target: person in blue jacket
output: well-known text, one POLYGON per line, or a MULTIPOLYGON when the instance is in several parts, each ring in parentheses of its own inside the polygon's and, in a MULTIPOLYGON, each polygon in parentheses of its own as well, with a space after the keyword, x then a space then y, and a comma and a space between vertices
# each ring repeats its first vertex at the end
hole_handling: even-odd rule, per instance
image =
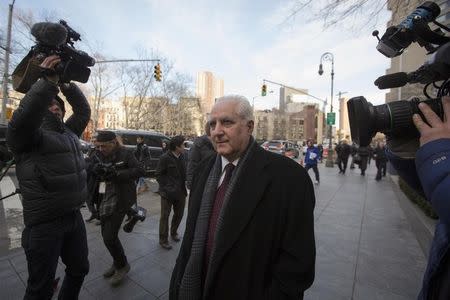
POLYGON ((413 117, 414 123, 420 133, 420 141, 389 141, 388 156, 392 165, 396 168, 400 175, 409 185, 425 195, 426 199, 430 202, 439 219, 437 223, 426 270, 423 279, 422 289, 418 297, 419 300, 440 299, 450 299, 450 97, 443 97, 444 122, 426 104, 422 103, 418 106, 425 117, 425 121, 416 113, 413 117), (414 153, 414 147, 418 147, 420 142, 420 148, 414 153), (415 154, 415 164, 413 158, 415 154))
POLYGON ((313 141, 308 139, 307 144, 307 149, 304 160, 305 164, 305 169, 308 171, 312 168, 315 174, 315 184, 319 184, 320 180, 319 172, 318 169, 317 165, 321 158, 320 152, 318 148, 314 146, 313 141))

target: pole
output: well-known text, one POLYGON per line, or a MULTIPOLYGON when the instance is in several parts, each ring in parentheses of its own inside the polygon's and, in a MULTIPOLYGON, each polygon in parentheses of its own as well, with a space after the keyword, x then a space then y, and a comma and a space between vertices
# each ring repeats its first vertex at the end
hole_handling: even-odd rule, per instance
MULTIPOLYGON (((326 167, 332 167, 334 166, 333 157, 332 138, 332 124, 330 124, 329 127, 329 141, 328 154, 326 163, 326 167)), ((330 113, 333 113, 333 97, 334 77, 334 58, 332 58, 331 80, 331 92, 330 109, 330 113)))
MULTIPOLYGON (((323 53, 320 59, 319 72, 318 70, 319 75, 323 75, 323 66, 322 64, 323 60, 327 61, 331 61, 331 89, 330 110, 330 114, 334 113, 333 112, 333 102, 334 74, 334 55, 330 52, 326 52, 324 53, 323 53)), ((332 136, 332 125, 330 122, 328 130, 329 143, 328 148, 328 153, 326 163, 326 167, 332 167, 334 166, 333 159, 332 136)))
POLYGON ((3 98, 2 105, 1 118, 0 122, 3 124, 6 124, 6 112, 9 93, 8 92, 9 67, 9 57, 11 50, 11 40, 12 20, 13 8, 15 0, 13 0, 12 4, 9 5, 8 25, 7 30, 7 37, 5 51, 5 56, 4 63, 5 61, 3 80, 2 88, 3 90, 3 98))

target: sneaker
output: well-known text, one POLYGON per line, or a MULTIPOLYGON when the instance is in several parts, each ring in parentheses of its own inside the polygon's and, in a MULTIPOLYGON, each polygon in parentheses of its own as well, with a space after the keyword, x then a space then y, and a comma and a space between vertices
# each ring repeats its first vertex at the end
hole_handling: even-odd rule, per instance
POLYGON ((117 269, 112 277, 111 276, 110 282, 112 286, 116 286, 120 285, 126 275, 130 270, 130 265, 127 263, 123 268, 119 269, 117 269))
POLYGON ((109 278, 112 277, 115 273, 116 269, 114 265, 111 266, 111 267, 106 270, 103 274, 103 275, 105 278, 109 278))
POLYGON ((167 242, 160 242, 160 246, 165 249, 167 250, 171 250, 172 248, 172 246, 167 242))

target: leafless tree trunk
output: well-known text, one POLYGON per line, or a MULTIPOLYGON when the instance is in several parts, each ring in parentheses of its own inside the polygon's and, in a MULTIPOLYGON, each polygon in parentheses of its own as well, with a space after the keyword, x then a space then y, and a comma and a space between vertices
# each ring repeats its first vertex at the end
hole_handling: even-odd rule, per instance
MULTIPOLYGON (((91 99, 92 116, 93 124, 93 129, 96 130, 98 126, 99 117, 100 113, 100 108, 105 99, 119 89, 120 87, 114 80, 113 65, 106 63, 97 63, 91 70, 90 81, 92 88, 92 93, 93 95, 91 99)), ((93 57, 98 61, 105 60, 105 58, 102 54, 98 53, 94 53, 93 57)))

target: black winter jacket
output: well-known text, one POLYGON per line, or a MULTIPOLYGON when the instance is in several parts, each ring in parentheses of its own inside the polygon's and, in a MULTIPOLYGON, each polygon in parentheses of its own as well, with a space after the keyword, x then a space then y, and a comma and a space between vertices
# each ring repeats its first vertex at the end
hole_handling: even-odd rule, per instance
POLYGON ((341 143, 343 144, 339 144, 335 149, 339 158, 344 159, 348 159, 352 151, 351 146, 347 144, 341 143))
POLYGON ((185 185, 186 176, 186 172, 184 160, 184 156, 180 154, 179 158, 176 158, 173 153, 169 150, 161 156, 157 166, 156 172, 156 176, 159 186, 159 192, 161 196, 170 200, 171 201, 176 201, 187 196, 187 191, 185 185))
POLYGON ((43 79, 41 79, 34 84, 21 101, 8 125, 7 136, 7 143, 14 155, 16 162, 16 172, 22 196, 24 223, 28 226, 47 222, 70 213, 78 209, 86 199, 86 176, 85 165, 79 141, 79 137, 84 130, 90 118, 90 107, 85 97, 75 84, 71 84, 70 87, 62 90, 73 110, 73 115, 64 123, 48 111, 48 107, 59 91, 57 86, 43 79))
POLYGON ((110 159, 106 158, 99 154, 100 161, 108 163, 109 162, 122 167, 117 167, 117 176, 111 181, 116 185, 118 194, 117 211, 123 212, 127 212, 131 206, 135 204, 137 196, 136 193, 136 179, 144 175, 144 170, 138 162, 133 152, 121 146, 112 156, 110 159))
POLYGON ((195 139, 193 145, 189 151, 187 167, 186 176, 186 184, 189 189, 191 188, 192 179, 199 163, 206 157, 210 155, 215 152, 214 148, 210 140, 206 134, 195 139))

